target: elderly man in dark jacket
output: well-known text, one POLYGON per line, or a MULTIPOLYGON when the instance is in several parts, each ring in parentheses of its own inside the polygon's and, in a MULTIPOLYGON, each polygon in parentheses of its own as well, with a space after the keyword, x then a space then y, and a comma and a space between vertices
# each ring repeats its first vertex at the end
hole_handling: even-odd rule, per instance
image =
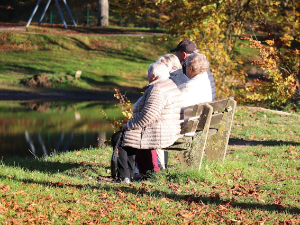
MULTIPOLYGON (((198 51, 196 47, 195 43, 189 40, 183 40, 178 44, 176 48, 170 50, 170 52, 176 52, 176 55, 180 61, 182 65, 182 69, 184 74, 186 74, 186 59, 193 53, 197 53, 198 51)), ((212 100, 215 100, 216 96, 215 84, 214 79, 209 69, 207 72, 211 87, 212 91, 212 100)))

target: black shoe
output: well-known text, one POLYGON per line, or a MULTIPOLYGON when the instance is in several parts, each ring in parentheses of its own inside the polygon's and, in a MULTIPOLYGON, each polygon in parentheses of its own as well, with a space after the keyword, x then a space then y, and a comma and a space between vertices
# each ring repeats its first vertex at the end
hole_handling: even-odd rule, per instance
POLYGON ((123 182, 128 184, 131 183, 130 179, 127 177, 123 178, 118 178, 113 182, 116 183, 123 183, 123 182))
POLYGON ((164 169, 161 164, 158 164, 158 166, 160 169, 160 171, 163 171, 164 169))
POLYGON ((135 173, 131 180, 132 181, 137 181, 143 176, 141 174, 137 173, 135 173))
POLYGON ((142 176, 136 181, 139 182, 140 182, 148 180, 148 177, 142 176))

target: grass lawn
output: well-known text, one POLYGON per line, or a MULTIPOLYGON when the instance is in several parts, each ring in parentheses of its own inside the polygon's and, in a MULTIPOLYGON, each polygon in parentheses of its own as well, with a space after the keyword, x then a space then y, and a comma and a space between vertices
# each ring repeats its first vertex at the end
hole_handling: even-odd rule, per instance
POLYGON ((114 88, 117 88, 124 92, 130 90, 131 93, 140 93, 142 87, 147 84, 146 73, 149 64, 153 62, 161 55, 168 53, 170 49, 176 46, 177 40, 170 40, 166 41, 164 37, 160 35, 152 36, 146 34, 152 30, 142 29, 137 30, 131 29, 122 29, 110 28, 111 32, 116 32, 119 34, 126 32, 133 34, 144 32, 144 35, 130 36, 102 36, 97 34, 104 32, 100 29, 72 29, 68 30, 56 28, 54 29, 34 26, 30 26, 26 31, 0 31, 0 89, 5 90, 42 91, 48 90, 45 88, 31 88, 24 85, 24 81, 36 75, 46 74, 52 82, 52 87, 51 91, 67 89, 78 90, 109 91, 114 92, 114 88), (77 70, 83 71, 80 79, 75 80, 74 76, 77 70))
POLYGON ((142 183, 120 184, 112 184, 109 175, 109 162, 112 151, 110 147, 98 149, 86 149, 37 159, 31 158, 2 158, 0 166, 0 219, 1 223, 14 224, 22 223, 37 224, 212 224, 300 224, 300 218, 300 182, 299 175, 300 143, 299 139, 300 131, 299 127, 300 117, 296 115, 285 115, 270 111, 262 111, 252 108, 238 107, 233 124, 230 142, 236 144, 230 146, 224 163, 205 161, 200 172, 194 170, 182 171, 179 164, 174 159, 174 154, 170 158, 170 168, 168 173, 163 172, 155 175, 148 181, 142 183))

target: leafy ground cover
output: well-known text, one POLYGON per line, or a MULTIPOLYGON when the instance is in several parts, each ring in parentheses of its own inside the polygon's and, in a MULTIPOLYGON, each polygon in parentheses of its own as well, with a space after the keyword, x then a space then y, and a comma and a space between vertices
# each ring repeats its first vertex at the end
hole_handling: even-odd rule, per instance
POLYGON ((300 119, 298 115, 285 114, 248 107, 238 107, 233 124, 228 153, 224 163, 205 161, 200 172, 190 169, 184 172, 176 160, 176 156, 172 155, 169 171, 156 174, 149 180, 141 183, 121 184, 113 184, 109 175, 109 162, 112 151, 110 147, 80 150, 41 158, 2 158, 0 166, 0 222, 9 224, 20 223, 43 224, 226 224, 300 224, 299 172, 300 144, 299 138, 300 132, 299 125, 300 119))

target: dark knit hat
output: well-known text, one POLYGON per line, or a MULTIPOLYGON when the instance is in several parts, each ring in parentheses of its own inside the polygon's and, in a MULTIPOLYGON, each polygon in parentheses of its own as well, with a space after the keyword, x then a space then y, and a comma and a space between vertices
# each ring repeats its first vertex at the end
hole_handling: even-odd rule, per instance
POLYGON ((170 52, 175 52, 179 51, 181 52, 185 52, 189 54, 193 53, 197 48, 196 47, 195 43, 192 41, 188 40, 184 40, 182 41, 178 44, 176 48, 170 50, 170 52))

